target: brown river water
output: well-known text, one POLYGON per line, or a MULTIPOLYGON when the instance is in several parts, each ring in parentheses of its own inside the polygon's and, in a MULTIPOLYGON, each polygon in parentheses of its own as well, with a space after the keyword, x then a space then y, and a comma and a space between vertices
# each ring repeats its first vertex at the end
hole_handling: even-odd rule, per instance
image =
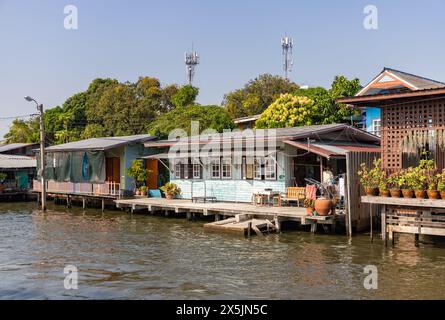
POLYGON ((279 235, 247 239, 238 235, 210 232, 202 229, 203 222, 189 222, 184 219, 157 217, 141 214, 130 215, 120 211, 108 211, 104 214, 91 208, 84 213, 78 207, 68 210, 63 206, 51 206, 46 214, 39 212, 35 203, 0 203, 0 299, 428 299, 445 299, 445 241, 431 243, 431 239, 416 248, 412 236, 399 236, 395 247, 387 247, 378 239, 371 244, 367 235, 357 235, 350 239, 341 235, 311 234, 305 231, 286 231, 279 235), (64 268, 67 264, 78 267, 78 290, 64 289, 64 268), (373 264, 378 270, 378 290, 367 290, 364 286, 365 276, 364 267, 373 264))

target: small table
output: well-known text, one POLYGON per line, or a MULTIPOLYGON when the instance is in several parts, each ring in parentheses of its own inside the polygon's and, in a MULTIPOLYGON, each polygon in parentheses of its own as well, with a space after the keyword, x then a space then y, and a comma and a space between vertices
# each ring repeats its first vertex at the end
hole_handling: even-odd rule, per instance
POLYGON ((269 207, 272 203, 273 204, 271 200, 273 200, 274 197, 279 196, 280 196, 280 192, 276 191, 260 191, 262 192, 257 192, 252 195, 252 202, 256 205, 258 204, 257 200, 259 197, 260 201, 260 206, 268 205, 269 207))

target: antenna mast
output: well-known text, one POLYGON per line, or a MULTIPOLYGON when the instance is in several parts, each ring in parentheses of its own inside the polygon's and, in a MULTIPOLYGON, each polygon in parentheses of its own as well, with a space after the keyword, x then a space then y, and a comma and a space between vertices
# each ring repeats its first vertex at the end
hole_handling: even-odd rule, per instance
POLYGON ((195 68, 199 63, 199 57, 198 53, 193 50, 193 45, 192 47, 192 51, 190 52, 186 52, 185 55, 185 60, 187 76, 189 84, 190 85, 192 85, 194 76, 195 74, 195 68))
POLYGON ((292 56, 293 52, 293 39, 289 37, 285 36, 281 41, 283 52, 284 59, 284 63, 283 67, 285 72, 285 78, 289 80, 289 74, 292 70, 293 62, 292 56))

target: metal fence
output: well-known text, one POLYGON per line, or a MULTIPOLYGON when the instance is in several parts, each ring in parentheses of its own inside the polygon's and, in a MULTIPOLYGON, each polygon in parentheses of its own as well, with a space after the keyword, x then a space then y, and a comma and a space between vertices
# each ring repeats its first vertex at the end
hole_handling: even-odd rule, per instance
MULTIPOLYGON (((111 196, 120 198, 122 193, 120 189, 120 184, 113 182, 107 182, 99 184, 95 183, 81 183, 63 182, 59 182, 52 180, 48 180, 50 181, 46 181, 46 188, 48 193, 68 194, 73 195, 84 195, 111 196)), ((41 181, 37 180, 33 180, 33 191, 38 192, 42 191, 41 185, 41 181)))

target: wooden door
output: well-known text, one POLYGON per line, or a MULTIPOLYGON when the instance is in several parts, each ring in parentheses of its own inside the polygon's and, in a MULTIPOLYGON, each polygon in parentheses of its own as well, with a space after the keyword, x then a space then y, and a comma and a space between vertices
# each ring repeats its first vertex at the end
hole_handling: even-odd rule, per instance
POLYGON ((106 181, 111 182, 120 183, 120 158, 116 157, 112 157, 114 158, 106 158, 106 181))
POLYGON ((158 160, 154 159, 147 159, 145 164, 147 169, 149 170, 148 178, 146 182, 147 186, 148 189, 151 190, 158 189, 158 172, 159 174, 158 165, 158 160))

